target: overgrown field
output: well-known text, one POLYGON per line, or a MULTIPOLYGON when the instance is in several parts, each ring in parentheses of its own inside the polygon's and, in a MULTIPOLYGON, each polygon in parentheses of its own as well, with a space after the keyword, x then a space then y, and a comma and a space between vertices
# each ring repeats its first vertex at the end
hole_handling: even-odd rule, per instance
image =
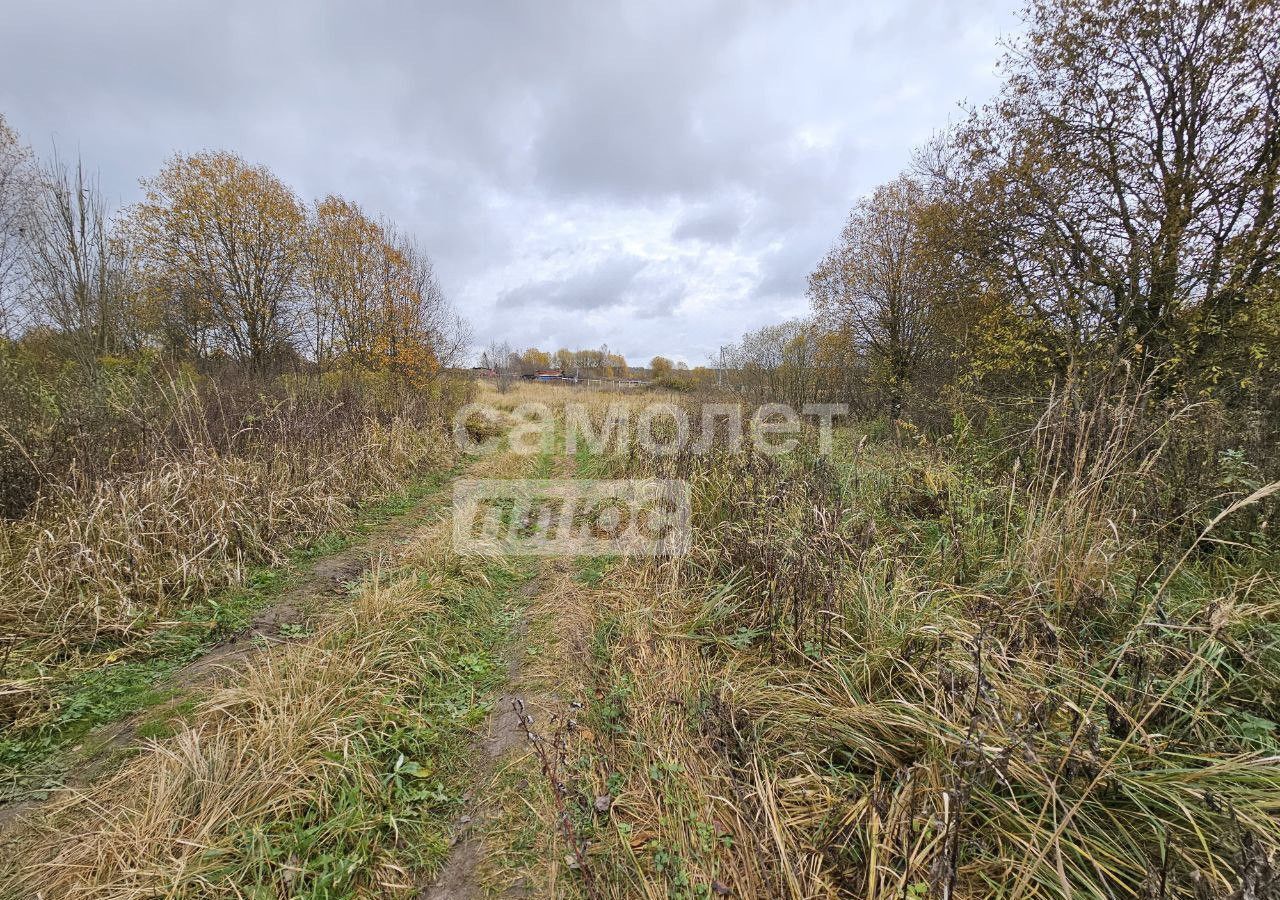
MULTIPOLYGON (((692 486, 692 552, 671 558, 492 559, 457 555, 446 520, 415 534, 393 561, 300 640, 272 650, 215 692, 203 694, 114 773, 58 798, 26 843, 13 886, 53 897, 406 897, 418 895, 444 865, 475 869, 462 883, 475 896, 703 898, 936 897, 1272 897, 1280 887, 1280 564, 1270 532, 1278 489, 1240 453, 1200 460, 1206 409, 1163 410, 1140 393, 1058 395, 1027 427, 959 422, 945 437, 869 422, 839 428, 827 456, 807 432, 794 451, 774 456, 712 440, 708 452, 648 453, 631 439, 566 455, 564 415, 547 418, 540 453, 515 455, 509 445, 467 464, 475 478, 676 477, 692 486), (488 764, 478 749, 502 714, 497 695, 516 690, 528 700, 525 730, 488 764)), ((528 387, 483 398, 508 412, 524 403, 583 402, 598 433, 610 404, 672 399, 528 387)))
POLYGON ((1204 496, 1188 496, 1171 474, 1197 438, 1196 410, 1151 417, 1134 401, 1114 397, 1087 404, 1059 397, 1030 432, 999 439, 959 431, 943 442, 857 427, 839 434, 829 459, 802 450, 780 458, 742 452, 655 458, 635 451, 586 460, 591 474, 687 477, 693 486, 695 538, 691 555, 650 564, 615 562, 585 595, 595 632, 578 668, 586 732, 568 730, 572 816, 589 851, 590 897, 1265 897, 1280 889, 1280 583, 1269 523, 1276 499, 1244 459, 1210 461, 1221 482, 1204 496), (592 807, 602 792, 613 798, 607 818, 592 807))
MULTIPOLYGON (((453 551, 448 518, 420 527, 356 588, 350 601, 323 612, 313 633, 272 649, 193 698, 163 733, 146 741, 115 772, 55 798, 7 854, 6 886, 14 896, 89 897, 219 896, 290 897, 412 896, 446 859, 456 821, 478 774, 473 735, 494 708, 494 693, 507 677, 506 648, 515 636, 525 596, 517 589, 537 572, 530 560, 463 557, 453 551)), ((474 475, 546 476, 548 456, 499 454, 471 465, 474 475)))
POLYGON ((10 518, 0 521, 0 727, 0 762, 7 768, 29 764, 32 752, 77 736, 83 723, 125 712, 155 679, 245 624, 245 618, 280 582, 282 566, 299 551, 323 552, 366 511, 452 465, 452 443, 445 437, 451 412, 466 395, 465 389, 439 382, 422 387, 373 378, 291 378, 255 382, 152 370, 135 362, 104 366, 88 374, 72 367, 51 373, 11 355, 0 359, 0 378, 5 380, 3 464, 10 518))
POLYGON ((421 874, 439 866, 449 846, 449 824, 459 813, 471 774, 470 732, 489 712, 484 698, 506 671, 497 649, 512 621, 508 597, 529 572, 519 565, 470 566, 449 552, 446 528, 407 550, 406 567, 370 580, 345 612, 331 618, 312 638, 280 651, 201 703, 174 735, 146 750, 111 777, 66 798, 17 885, 52 896, 101 897, 206 896, 316 897, 411 895, 421 874))

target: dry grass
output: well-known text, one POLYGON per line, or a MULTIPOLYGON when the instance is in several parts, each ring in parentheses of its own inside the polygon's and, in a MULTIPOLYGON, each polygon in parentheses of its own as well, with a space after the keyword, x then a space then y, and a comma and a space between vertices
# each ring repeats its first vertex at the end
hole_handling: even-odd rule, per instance
POLYGON ((97 484, 84 493, 59 493, 43 504, 40 519, 8 527, 3 562, 4 593, 0 605, 18 633, 30 639, 82 643, 107 635, 120 637, 166 617, 179 605, 234 580, 247 564, 281 562, 284 553, 300 540, 346 524, 352 515, 351 496, 376 497, 397 485, 408 473, 447 464, 447 445, 438 431, 427 431, 406 422, 394 422, 387 428, 374 423, 338 456, 288 461, 289 448, 278 448, 272 458, 235 458, 197 449, 179 459, 159 459, 147 470, 97 484))
POLYGON ((277 896, 348 894, 395 897, 414 893, 424 870, 439 864, 446 845, 447 822, 467 773, 468 729, 484 716, 478 692, 496 676, 496 665, 474 662, 501 623, 501 593, 494 586, 512 578, 514 569, 477 566, 450 553, 446 525, 423 534, 404 555, 411 568, 389 578, 375 574, 350 606, 307 641, 277 650, 203 703, 191 721, 170 738, 149 744, 113 776, 63 798, 50 812, 43 838, 25 849, 19 889, 46 897, 277 896))
POLYGON ((736 896, 785 896, 785 878, 797 877, 799 858, 758 803, 759 784, 741 780, 731 763, 737 747, 736 724, 722 699, 732 693, 733 677, 719 669, 694 643, 683 638, 683 627, 696 612, 687 593, 677 593, 640 571, 618 571, 609 598, 600 642, 597 699, 593 724, 603 743, 597 767, 599 780, 606 785, 612 772, 627 773, 612 809, 622 841, 604 843, 602 854, 615 874, 609 883, 609 897, 654 897, 707 895, 716 886, 731 887, 736 896))
MULTIPOLYGON (((609 575, 614 591, 596 607, 606 650, 592 681, 595 716, 610 739, 595 763, 600 780, 621 771, 625 785, 596 850, 616 896, 703 897, 730 888, 737 897, 1262 897, 1280 890, 1280 739, 1275 730, 1280 692, 1280 580, 1266 551, 1172 543, 1185 529, 1142 521, 1172 421, 1145 431, 1134 407, 1121 402, 1041 423, 1028 441, 1030 465, 987 477, 938 451, 846 439, 830 466, 801 455, 781 463, 737 454, 704 459, 640 461, 640 471, 688 477, 694 486, 695 553, 659 567, 620 566, 609 575)), ((1216 527, 1275 487, 1241 497, 1212 523, 1216 527)))
MULTIPOLYGON (((504 765, 484 788, 495 805, 486 884, 501 890, 520 880, 546 895, 665 898, 762 897, 1256 898, 1280 891, 1280 737, 1280 576, 1261 540, 1213 544, 1214 531, 1280 489, 1266 486, 1225 499, 1190 541, 1181 523, 1152 522, 1163 457, 1177 418, 1146 429, 1137 405, 1123 400, 1082 410, 1063 400, 1027 435, 1016 465, 974 463, 975 447, 950 451, 844 435, 830 461, 802 452, 783 460, 726 452, 650 459, 640 453, 574 460, 580 475, 658 475, 688 478, 694 493, 694 551, 685 558, 653 561, 580 560, 560 571, 533 604, 524 681, 550 697, 534 717, 555 755, 555 780, 542 784, 532 756, 504 765), (566 819, 586 858, 558 837, 566 819)), ((193 724, 64 808, 25 876, 53 896, 293 895, 318 889, 317 859, 358 860, 360 872, 331 893, 394 896, 409 891, 409 871, 438 863, 442 832, 410 817, 386 828, 398 744, 385 736, 412 734, 410 757, 442 767, 466 758, 466 743, 440 742, 424 685, 460 669, 445 647, 478 621, 476 593, 492 598, 506 575, 453 557, 442 528, 408 544, 403 562, 427 574, 371 587, 349 614, 204 705, 193 724), (312 842, 281 843, 281 821, 312 842), (436 848, 415 859, 405 847, 436 848)), ((524 403, 585 402, 597 418, 618 398, 530 384, 487 398, 509 411, 524 403)), ((489 478, 547 476, 546 456, 486 455, 471 472, 489 478)))
POLYGON ((442 418, 448 410, 409 402, 401 412, 377 408, 372 401, 303 385, 273 405, 233 414, 195 393, 195 387, 173 384, 167 436, 154 442, 153 456, 133 467, 120 466, 107 477, 88 479, 73 471, 50 484, 27 519, 0 523, 0 624, 5 634, 0 674, 12 674, 0 692, 0 716, 12 720, 47 695, 52 666, 65 674, 173 622, 174 617, 222 587, 238 582, 249 567, 280 564, 291 549, 318 535, 347 526, 356 508, 386 496, 415 475, 448 467, 453 455, 442 418))

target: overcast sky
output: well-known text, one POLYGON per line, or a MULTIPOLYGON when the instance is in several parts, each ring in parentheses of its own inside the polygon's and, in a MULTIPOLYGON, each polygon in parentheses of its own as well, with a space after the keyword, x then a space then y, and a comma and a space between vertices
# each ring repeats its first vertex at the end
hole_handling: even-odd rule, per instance
POLYGON ((9 3, 0 15, 0 113, 41 152, 81 153, 115 203, 136 200, 138 179, 153 174, 172 153, 225 148, 271 168, 308 201, 337 192, 415 233, 432 256, 444 287, 483 343, 494 338, 545 349, 608 346, 638 364, 659 352, 697 365, 745 330, 803 313, 805 277, 829 245, 855 199, 908 164, 911 150, 958 113, 958 103, 986 100, 997 86, 998 40, 1017 29, 1016 4, 1001 2, 631 2, 318 2, 41 2, 9 3))

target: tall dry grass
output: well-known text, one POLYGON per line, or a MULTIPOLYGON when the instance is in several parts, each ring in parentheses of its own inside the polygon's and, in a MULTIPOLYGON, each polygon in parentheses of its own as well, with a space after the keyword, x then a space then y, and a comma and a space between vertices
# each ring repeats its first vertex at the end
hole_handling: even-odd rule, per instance
POLYGON ((302 541, 347 525, 357 507, 387 495, 416 474, 447 466, 453 454, 446 430, 454 399, 415 390, 395 392, 375 383, 304 380, 259 387, 252 395, 247 387, 177 379, 157 385, 143 395, 129 394, 109 415, 138 427, 125 429, 139 446, 105 448, 91 471, 75 463, 62 473, 45 473, 34 507, 19 520, 0 522, 0 629, 6 637, 0 655, 11 677, 0 714, 10 717, 33 697, 22 686, 41 682, 43 669, 94 648, 107 649, 133 641, 224 586, 237 582, 250 566, 278 563, 302 541))
POLYGON ((737 453, 702 459, 630 460, 631 471, 689 477, 694 487, 695 551, 683 560, 617 571, 626 586, 598 613, 615 635, 596 689, 608 699, 611 740, 599 766, 629 773, 615 809, 622 828, 598 852, 619 871, 617 896, 705 896, 721 887, 745 897, 1264 897, 1280 891, 1280 577, 1265 534, 1217 545, 1212 540, 1242 513, 1273 500, 1276 485, 1183 503, 1197 525, 1150 519, 1152 509, 1167 509, 1164 459, 1195 411, 1150 417, 1141 398, 1120 395, 1085 405, 1060 397, 1016 449, 1017 464, 974 466, 975 447, 956 451, 847 438, 829 463, 801 454, 782 461, 737 453))
POLYGON ((159 458, 144 470, 97 483, 82 491, 58 491, 43 501, 35 517, 6 528, 2 564, 6 586, 0 605, 15 633, 78 644, 104 635, 123 636, 166 617, 176 606, 236 579, 246 564, 278 562, 296 541, 346 524, 356 503, 382 495, 415 470, 447 462, 441 431, 398 420, 384 426, 373 421, 354 431, 351 442, 323 456, 303 456, 287 446, 271 448, 270 456, 226 457, 199 446, 178 457, 159 458))

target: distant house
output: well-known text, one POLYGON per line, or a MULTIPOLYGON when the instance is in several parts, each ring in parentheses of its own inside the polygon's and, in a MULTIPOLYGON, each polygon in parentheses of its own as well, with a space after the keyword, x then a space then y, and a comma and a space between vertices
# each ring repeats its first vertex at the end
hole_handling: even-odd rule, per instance
POLYGON ((538 370, 535 374, 534 378, 538 381, 558 381, 563 379, 563 372, 559 369, 547 369, 545 370, 538 370))

